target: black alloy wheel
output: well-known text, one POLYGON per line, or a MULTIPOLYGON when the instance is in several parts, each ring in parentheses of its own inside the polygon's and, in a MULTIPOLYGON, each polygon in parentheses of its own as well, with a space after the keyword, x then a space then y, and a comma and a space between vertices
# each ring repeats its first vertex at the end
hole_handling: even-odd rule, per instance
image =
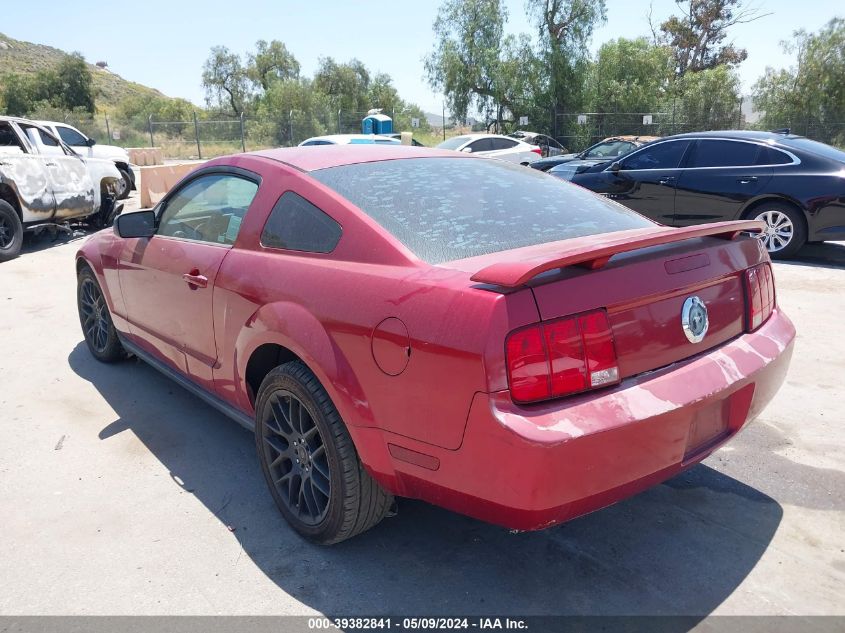
POLYGON ((94 357, 103 362, 114 362, 126 356, 118 337, 117 332, 113 324, 107 303, 100 287, 93 273, 90 268, 85 267, 80 272, 78 278, 77 298, 79 317, 85 341, 90 351, 94 357))
POLYGON ((276 491, 291 513, 306 525, 316 526, 325 518, 331 494, 331 482, 325 444, 311 414, 303 403, 291 391, 279 390, 270 395, 269 412, 262 426, 262 445, 267 466, 276 491))

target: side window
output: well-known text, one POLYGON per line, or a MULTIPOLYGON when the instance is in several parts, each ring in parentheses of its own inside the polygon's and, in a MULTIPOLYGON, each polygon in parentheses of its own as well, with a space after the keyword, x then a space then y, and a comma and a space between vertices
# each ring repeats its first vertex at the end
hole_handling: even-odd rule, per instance
POLYGON ((282 195, 271 211, 261 235, 261 244, 266 247, 318 253, 328 253, 334 250, 342 234, 341 226, 332 218, 304 198, 294 192, 288 191, 282 195))
POLYGON ((0 152, 7 153, 25 153, 26 150, 21 140, 16 132, 9 123, 0 121, 0 152))
POLYGON ((790 156, 779 150, 770 147, 762 146, 758 159, 757 164, 762 165, 777 165, 790 164, 794 161, 790 156))
POLYGON ((686 149, 689 145, 689 141, 669 141, 654 145, 635 153, 624 160, 623 169, 629 170, 650 169, 672 169, 678 167, 686 149))
POLYGON ((162 212, 157 233, 161 235, 205 242, 230 245, 235 242, 243 219, 258 189, 258 184, 239 176, 228 174, 207 174, 193 180, 176 192, 168 201, 162 212))
POLYGON ((44 131, 39 129, 38 131, 41 141, 45 146, 54 147, 59 147, 59 141, 44 131))
POLYGON ((493 150, 499 150, 508 149, 516 146, 518 141, 507 139, 493 138, 495 139, 490 139, 493 150))
POLYGON ((585 158, 601 158, 617 156, 621 154, 620 147, 622 143, 619 141, 608 141, 610 142, 602 143, 596 146, 586 154, 585 158))
POLYGON ((56 126, 59 135, 65 143, 71 146, 83 146, 87 144, 87 139, 80 133, 73 129, 61 126, 56 126))
POLYGON ((757 144, 724 140, 698 140, 693 150, 691 159, 686 167, 745 167, 759 164, 757 161, 761 146, 757 144))
POLYGON ((483 138, 473 142, 468 146, 471 152, 490 151, 493 149, 491 139, 487 138, 483 138))
POLYGON ((34 126, 20 123, 20 127, 28 137, 29 141, 38 152, 39 142, 44 145, 44 151, 51 155, 64 154, 68 153, 64 147, 48 132, 40 128, 34 126), (42 141, 46 138, 48 142, 42 141))

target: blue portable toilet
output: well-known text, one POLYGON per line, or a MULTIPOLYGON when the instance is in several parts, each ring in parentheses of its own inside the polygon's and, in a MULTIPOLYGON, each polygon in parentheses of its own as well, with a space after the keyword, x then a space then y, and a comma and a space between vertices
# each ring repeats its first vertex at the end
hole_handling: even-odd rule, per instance
POLYGON ((392 120, 389 116, 382 114, 379 110, 371 111, 362 121, 362 134, 389 134, 393 132, 392 120))

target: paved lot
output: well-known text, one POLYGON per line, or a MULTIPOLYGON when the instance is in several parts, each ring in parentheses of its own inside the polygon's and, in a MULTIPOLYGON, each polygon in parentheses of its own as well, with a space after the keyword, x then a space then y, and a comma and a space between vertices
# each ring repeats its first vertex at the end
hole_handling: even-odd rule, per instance
POLYGON ((845 416, 843 409, 845 282, 845 244, 808 247, 801 262, 775 265, 780 302, 796 323, 800 334, 786 385, 761 418, 731 444, 688 473, 618 505, 542 533, 515 534, 413 501, 401 502, 399 515, 355 540, 328 549, 309 545, 288 530, 264 488, 250 434, 138 361, 108 367, 94 362, 83 345, 76 315, 73 255, 81 239, 42 240, 29 244, 20 259, 0 265, 0 561, 0 614, 31 614, 413 614, 845 614, 845 416))

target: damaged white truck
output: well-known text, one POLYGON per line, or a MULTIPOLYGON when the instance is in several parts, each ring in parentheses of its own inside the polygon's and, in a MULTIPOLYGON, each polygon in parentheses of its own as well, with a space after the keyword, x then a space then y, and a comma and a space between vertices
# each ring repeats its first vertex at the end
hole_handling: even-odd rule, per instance
POLYGON ((96 227, 108 226, 119 211, 116 201, 121 174, 111 160, 84 158, 44 128, 28 120, 12 117, 0 117, 0 262, 14 258, 20 253, 24 232, 48 228, 68 228, 70 221, 85 220, 96 227))

